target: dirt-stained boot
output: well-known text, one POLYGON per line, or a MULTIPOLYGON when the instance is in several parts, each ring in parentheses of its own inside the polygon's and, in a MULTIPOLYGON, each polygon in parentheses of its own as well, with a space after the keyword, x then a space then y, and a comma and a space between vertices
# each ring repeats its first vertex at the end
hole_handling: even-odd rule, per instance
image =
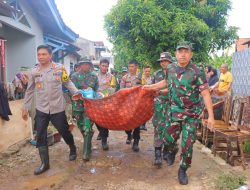
POLYGON ((132 136, 133 135, 129 134, 127 135, 126 144, 131 144, 132 136))
POLYGON ((155 147, 155 160, 154 165, 157 166, 161 166, 162 164, 161 148, 162 147, 155 147))
POLYGON ((188 183, 188 177, 186 173, 187 169, 188 168, 184 168, 180 167, 178 172, 178 176, 179 182, 181 185, 187 185, 188 183))
POLYGON ((97 140, 101 140, 101 138, 100 131, 97 137, 97 140))
POLYGON ((48 147, 46 146, 40 146, 42 147, 38 147, 38 149, 41 161, 41 165, 36 169, 35 168, 34 174, 37 175, 38 175, 44 172, 50 168, 49 161, 48 147))
POLYGON ((104 151, 109 150, 109 146, 107 141, 107 137, 103 137, 102 140, 102 146, 103 150, 106 150, 104 151))
POLYGON ((69 159, 71 161, 77 160, 75 159, 77 158, 76 147, 74 143, 73 145, 69 145, 70 150, 69 159))
POLYGON ((138 152, 139 150, 139 139, 134 139, 133 146, 132 144, 132 149, 134 152, 138 152))
POLYGON ((83 137, 84 136, 83 151, 83 160, 85 161, 89 161, 90 157, 92 142, 91 143, 93 135, 93 134, 94 133, 90 132, 86 134, 84 133, 83 137))
POLYGON ((173 165, 175 160, 176 152, 172 152, 168 151, 166 147, 164 147, 163 150, 163 159, 167 161, 167 165, 169 166, 173 165))

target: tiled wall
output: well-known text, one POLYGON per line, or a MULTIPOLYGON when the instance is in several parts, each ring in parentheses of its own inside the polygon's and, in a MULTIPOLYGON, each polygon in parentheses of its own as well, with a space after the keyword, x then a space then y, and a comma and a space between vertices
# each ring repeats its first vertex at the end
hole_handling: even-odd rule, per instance
POLYGON ((234 53, 233 58, 232 72, 233 76, 233 82, 232 87, 234 96, 235 95, 246 96, 250 96, 250 48, 239 52, 234 53))

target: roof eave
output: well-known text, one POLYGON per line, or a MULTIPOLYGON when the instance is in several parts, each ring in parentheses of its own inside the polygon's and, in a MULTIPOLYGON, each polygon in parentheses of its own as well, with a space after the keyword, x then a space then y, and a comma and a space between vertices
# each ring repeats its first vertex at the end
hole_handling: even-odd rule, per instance
POLYGON ((73 41, 74 41, 80 36, 77 34, 67 26, 66 25, 63 20, 60 14, 54 1, 55 0, 46 0, 46 2, 51 11, 51 12, 53 15, 57 24, 61 31, 62 32, 73 41))

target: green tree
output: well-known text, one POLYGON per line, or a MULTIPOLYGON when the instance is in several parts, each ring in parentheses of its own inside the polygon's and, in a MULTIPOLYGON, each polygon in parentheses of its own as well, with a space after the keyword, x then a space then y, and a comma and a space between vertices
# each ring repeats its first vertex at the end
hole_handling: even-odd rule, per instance
POLYGON ((228 54, 223 53, 221 56, 215 55, 209 59, 209 65, 210 65, 215 68, 218 69, 219 69, 222 64, 225 63, 228 65, 229 69, 230 70, 231 70, 232 64, 232 56, 230 55, 226 55, 228 54))
POLYGON ((127 64, 128 60, 132 59, 136 59, 145 65, 152 65, 158 59, 159 55, 162 51, 167 51, 174 53, 176 45, 179 41, 185 40, 193 43, 194 51, 194 60, 197 62, 207 62, 209 58, 208 54, 218 49, 223 49, 231 45, 236 37, 237 28, 227 26, 227 20, 228 12, 231 8, 230 0, 145 0, 119 0, 117 4, 111 10, 109 14, 105 16, 105 29, 108 35, 110 41, 114 46, 116 67, 119 68, 127 64))

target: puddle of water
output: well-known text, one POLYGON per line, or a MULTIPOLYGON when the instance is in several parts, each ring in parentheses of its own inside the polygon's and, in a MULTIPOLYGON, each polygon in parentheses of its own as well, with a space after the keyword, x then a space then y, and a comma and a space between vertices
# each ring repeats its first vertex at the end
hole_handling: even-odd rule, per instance
POLYGON ((95 174, 96 172, 96 168, 94 167, 90 169, 90 173, 95 174))
POLYGON ((111 158, 115 157, 118 158, 122 158, 126 155, 125 154, 124 152, 114 151, 108 151, 108 156, 106 157, 111 158))

